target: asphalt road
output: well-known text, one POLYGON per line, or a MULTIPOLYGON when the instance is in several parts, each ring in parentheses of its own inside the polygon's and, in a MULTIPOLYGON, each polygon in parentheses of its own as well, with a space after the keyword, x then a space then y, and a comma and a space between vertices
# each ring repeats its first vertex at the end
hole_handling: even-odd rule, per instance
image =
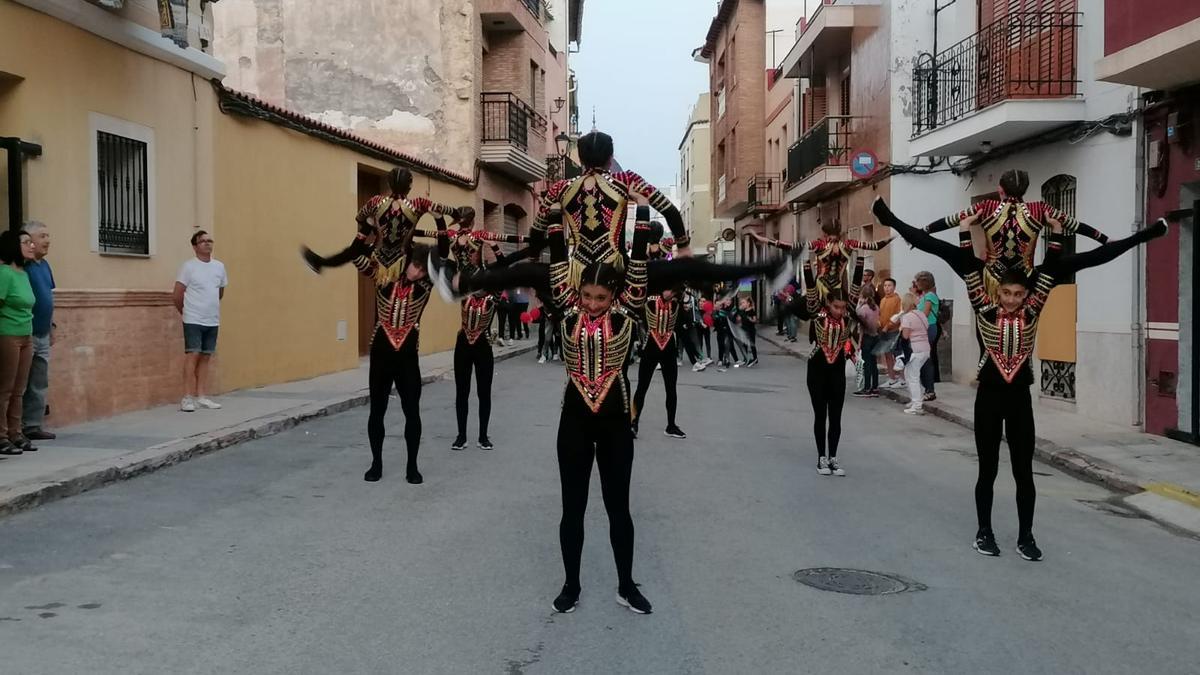
POLYGON ((1111 505, 1109 492, 1040 466, 1036 534, 1047 556, 1042 563, 1025 563, 1015 554, 1016 516, 1006 464, 997 485, 995 524, 1005 555, 995 560, 972 552, 974 459, 969 432, 932 417, 912 418, 888 401, 848 400, 841 454, 847 478, 817 476, 802 362, 768 354, 756 370, 681 374, 679 423, 691 436, 686 442, 663 437, 662 386, 652 386, 634 468, 635 576, 656 609, 651 616, 636 616, 614 603, 615 577, 596 473, 584 555, 582 603, 573 615, 555 615, 549 607, 563 580, 556 533, 560 510, 554 442, 564 371, 523 358, 499 364, 492 434, 497 450, 453 452, 453 390, 445 381, 425 388, 424 486, 403 482, 402 419, 394 404, 382 483, 366 484, 365 410, 356 410, 126 482, 0 520, 0 673, 1156 673, 1196 673, 1200 655, 1200 544, 1111 505), (818 590, 794 581, 796 570, 822 567, 852 568, 900 575, 912 590, 888 595, 850 595, 818 590))

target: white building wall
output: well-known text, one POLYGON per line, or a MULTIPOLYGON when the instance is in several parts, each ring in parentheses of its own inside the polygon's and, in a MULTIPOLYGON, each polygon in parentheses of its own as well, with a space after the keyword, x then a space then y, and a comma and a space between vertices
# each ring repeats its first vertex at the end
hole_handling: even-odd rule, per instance
MULTIPOLYGON (((1041 199, 1041 185, 1057 174, 1077 177, 1077 217, 1113 238, 1128 237, 1139 217, 1136 190, 1136 139, 1132 136, 1119 137, 1103 131, 1079 143, 1060 142, 1015 154, 979 167, 973 174, 898 175, 891 179, 892 209, 910 224, 920 226, 970 204, 971 197, 994 191, 1001 173, 1008 168, 1021 168, 1030 173, 1029 201, 1041 199)), ((1091 418, 1135 422, 1139 407, 1134 358, 1134 302, 1139 296, 1134 254, 1128 254, 1102 268, 1078 274, 1076 412, 1091 418)), ((919 0, 896 0, 885 4, 890 12, 892 50, 893 164, 911 163, 907 147, 911 132, 911 81, 914 56, 932 49, 933 5, 919 0)), ((892 247, 893 274, 904 289, 914 273, 926 268, 939 280, 939 293, 956 301, 953 334, 953 379, 968 383, 974 376, 979 354, 964 286, 944 263, 900 243, 892 247)), ((1136 106, 1136 89, 1093 80, 1093 63, 1103 55, 1103 0, 1079 0, 1084 22, 1080 32, 1079 76, 1088 120, 1099 120, 1136 106)), ((939 48, 947 47, 977 31, 976 3, 957 2, 941 14, 939 21, 939 48)), ((1095 246, 1089 239, 1077 238, 1079 251, 1095 246)), ((956 231, 939 235, 945 241, 958 242, 956 231)), ((1035 373, 1040 375, 1040 364, 1034 361, 1035 373)), ((930 160, 922 159, 919 164, 928 166, 930 160)))

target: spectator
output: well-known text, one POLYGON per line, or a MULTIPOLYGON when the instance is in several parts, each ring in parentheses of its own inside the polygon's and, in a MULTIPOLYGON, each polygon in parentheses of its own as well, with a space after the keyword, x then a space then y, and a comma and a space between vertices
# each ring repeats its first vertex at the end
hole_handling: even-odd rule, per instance
POLYGON ((23 399, 33 355, 32 335, 33 329, 33 311, 36 300, 25 266, 35 257, 33 239, 26 232, 8 230, 0 233, 0 273, 0 408, 0 455, 16 455, 37 450, 22 432, 23 399))
POLYGON ((925 401, 936 400, 935 385, 936 359, 937 361, 936 347, 939 329, 940 301, 937 294, 935 280, 932 274, 927 271, 921 271, 916 278, 916 283, 921 293, 918 303, 918 309, 928 320, 928 338, 930 345, 930 356, 923 366, 920 375, 925 401))
POLYGON ((879 340, 879 333, 880 325, 878 304, 875 291, 872 286, 864 285, 860 295, 860 300, 857 310, 863 332, 861 352, 861 359, 863 366, 863 383, 861 388, 852 395, 860 397, 877 397, 879 385, 878 357, 874 353, 879 340))
POLYGON ((920 380, 921 369, 930 356, 930 344, 928 338, 928 318, 917 309, 918 298, 911 293, 905 295, 902 302, 903 312, 900 323, 902 337, 910 342, 911 354, 905 365, 905 376, 910 396, 910 405, 903 410, 909 414, 923 414, 923 399, 920 380))
POLYGON ((862 288, 865 289, 869 288, 878 296, 878 289, 875 285, 875 271, 871 269, 864 269, 863 275, 862 288))
POLYGON ((884 386, 888 388, 897 388, 901 383, 892 375, 895 362, 895 356, 893 352, 899 340, 899 322, 893 318, 900 313, 902 308, 901 298, 896 292, 896 280, 889 278, 883 281, 883 297, 879 302, 880 330, 881 335, 876 350, 878 354, 883 354, 885 362, 885 370, 888 374, 889 380, 884 386))
POLYGON ((222 406, 206 395, 211 358, 215 352, 219 328, 220 303, 228 282, 225 267, 221 262, 212 258, 214 239, 205 230, 199 230, 190 238, 195 256, 181 266, 174 289, 174 304, 182 316, 185 346, 184 395, 180 410, 193 413, 197 408, 218 409, 222 406))
POLYGON ((32 441, 56 439, 56 435, 44 428, 49 380, 49 368, 51 347, 55 341, 53 316, 55 283, 51 267, 46 258, 50 247, 51 237, 46 225, 32 220, 25 227, 33 242, 34 259, 30 261, 25 268, 35 297, 32 330, 33 356, 23 402, 23 415, 24 435, 32 441))

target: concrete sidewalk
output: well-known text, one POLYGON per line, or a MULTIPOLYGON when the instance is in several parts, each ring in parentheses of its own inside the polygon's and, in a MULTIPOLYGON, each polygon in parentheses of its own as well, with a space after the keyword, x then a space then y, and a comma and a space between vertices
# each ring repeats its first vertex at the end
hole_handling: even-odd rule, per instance
MULTIPOLYGON (((1134 428, 1083 417, 1070 412, 1035 405, 1036 457, 1069 473, 1128 494, 1123 500, 1161 522, 1200 535, 1200 447, 1141 432, 1134 428)), ((925 412, 972 429, 975 387, 950 382, 936 384, 937 400, 924 403, 925 412)), ((813 348, 806 338, 792 344, 766 331, 759 333, 760 338, 789 354, 806 361, 813 348)), ((908 404, 908 389, 881 389, 881 397, 908 404)))
MULTIPOLYGON (((113 481, 125 479, 256 438, 273 435, 312 418, 334 414, 367 403, 367 363, 365 358, 359 368, 306 380, 234 392, 218 397, 222 410, 182 413, 175 404, 57 429, 58 439, 38 443, 39 452, 0 458, 0 516, 29 508, 47 501, 80 493, 113 481)), ((425 384, 453 374, 453 351, 420 356, 421 368, 425 384)), ((494 347, 497 362, 533 351, 536 341, 522 341, 508 347, 494 347)))

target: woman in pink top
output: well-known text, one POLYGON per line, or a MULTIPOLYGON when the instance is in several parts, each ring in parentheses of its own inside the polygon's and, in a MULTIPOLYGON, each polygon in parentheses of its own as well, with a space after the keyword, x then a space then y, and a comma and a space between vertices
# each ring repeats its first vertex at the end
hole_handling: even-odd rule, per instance
POLYGON ((920 379, 921 368, 931 355, 931 348, 928 335, 928 318, 917 309, 917 297, 910 292, 902 298, 902 315, 900 321, 901 336, 911 344, 912 356, 905 365, 905 375, 910 395, 910 405, 903 411, 908 414, 923 414, 923 395, 920 379))

